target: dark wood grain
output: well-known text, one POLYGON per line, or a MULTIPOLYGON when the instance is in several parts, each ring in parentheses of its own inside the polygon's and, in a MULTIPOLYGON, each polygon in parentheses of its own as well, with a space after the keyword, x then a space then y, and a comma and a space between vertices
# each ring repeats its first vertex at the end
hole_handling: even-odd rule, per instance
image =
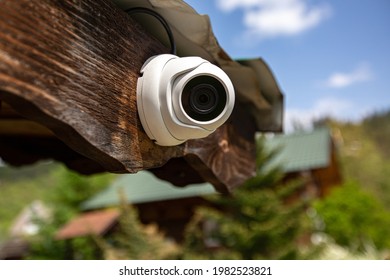
POLYGON ((255 126, 250 124, 255 121, 250 117, 250 113, 239 104, 235 109, 229 121, 224 125, 217 129, 215 133, 206 138, 195 140, 191 140, 186 143, 185 158, 200 175, 204 179, 211 183, 221 192, 230 192, 249 178, 255 175, 256 149, 254 140, 255 134, 255 126))
POLYGON ((0 11, 1 24, 0 29, 0 78, 1 98, 8 102, 23 115, 48 127, 61 139, 77 152, 97 161, 111 172, 133 172, 162 164, 177 153, 181 149, 160 148, 152 144, 142 131, 137 117, 135 88, 140 68, 146 59, 153 55, 166 52, 165 47, 151 38, 125 14, 107 1, 25 1, 2 1, 0 11))

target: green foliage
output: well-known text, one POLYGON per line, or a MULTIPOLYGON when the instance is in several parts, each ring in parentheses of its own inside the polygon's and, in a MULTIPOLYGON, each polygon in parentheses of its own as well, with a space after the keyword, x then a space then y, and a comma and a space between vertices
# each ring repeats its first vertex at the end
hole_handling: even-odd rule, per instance
POLYGON ((371 193, 379 199, 390 211, 390 178, 388 175, 390 171, 390 111, 377 113, 367 117, 360 123, 345 123, 332 120, 327 120, 327 124, 331 127, 334 133, 340 158, 343 174, 345 181, 356 181, 365 190, 371 193))
POLYGON ((142 226, 138 219, 138 215, 135 209, 129 206, 124 204, 122 207, 122 213, 120 219, 121 231, 114 237, 115 241, 117 247, 121 249, 124 254, 130 259, 145 259, 148 252, 155 253, 154 247, 149 241, 143 231, 142 226))
POLYGON ((237 189, 232 197, 215 197, 211 199, 216 208, 204 208, 198 211, 195 219, 190 225, 187 230, 186 242, 184 248, 183 258, 228 259, 297 259, 303 257, 298 249, 298 240, 306 229, 305 205, 299 200, 289 200, 301 185, 300 182, 293 182, 281 183, 282 173, 278 167, 270 167, 269 163, 275 153, 265 150, 263 140, 260 139, 257 146, 257 174, 237 189), (211 245, 215 246, 217 250, 210 250, 211 245), (207 224, 215 224, 207 229, 207 224))
POLYGON ((58 221, 57 225, 65 222, 72 216, 79 211, 79 204, 103 187, 107 186, 108 182, 114 177, 110 174, 106 174, 91 176, 83 176, 69 170, 57 163, 49 162, 42 162, 31 166, 19 168, 15 168, 4 166, 0 168, 0 188, 1 192, 0 201, 0 242, 7 238, 7 231, 13 221, 23 208, 31 203, 35 200, 40 200, 54 209, 54 220, 58 221))
POLYGON ((13 168, 6 166, 0 167, 0 189, 1 193, 0 200, 0 243, 7 238, 8 230, 14 220, 23 208, 31 203, 35 200, 44 200, 47 194, 51 192, 55 183, 55 172, 59 165, 47 162, 43 162, 33 166, 18 168, 13 168))
POLYGON ((103 258, 108 259, 139 259, 143 260, 152 259, 173 259, 177 253, 177 246, 173 243, 168 242, 162 234, 158 231, 158 227, 154 225, 143 226, 139 220, 138 213, 135 208, 132 207, 125 202, 123 202, 121 206, 121 213, 118 227, 114 234, 107 239, 100 238, 96 238, 96 241, 103 253, 103 258))
POLYGON ((369 243, 379 249, 389 248, 390 224, 389 220, 390 202, 390 158, 390 111, 376 113, 367 117, 361 123, 344 123, 329 119, 323 121, 333 130, 341 162, 344 180, 348 182, 342 185, 323 201, 318 201, 315 205, 326 226, 325 231, 339 244, 355 252, 363 252, 369 243))
POLYGON ((103 174, 91 176, 85 176, 65 168, 60 168, 62 169, 57 170, 56 176, 57 180, 55 189, 50 198, 51 201, 56 204, 66 205, 70 208, 79 210, 79 207, 82 202, 87 199, 92 195, 99 191, 103 188, 106 187, 113 177, 109 174, 103 174))
POLYGON ((58 260, 63 259, 66 255, 67 249, 66 245, 64 241, 55 240, 55 235, 59 225, 54 218, 53 223, 46 221, 40 221, 40 230, 38 235, 29 238, 30 248, 28 259, 45 260, 58 260))
MULTIPOLYGON (((69 256, 69 248, 64 241, 55 239, 55 235, 59 228, 67 222, 73 217, 79 213, 79 206, 81 202, 85 200, 98 191, 107 186, 108 182, 112 179, 112 175, 107 174, 91 176, 84 176, 69 170, 63 167, 56 170, 54 175, 56 179, 55 184, 51 191, 47 196, 46 201, 52 210, 52 218, 48 221, 41 221, 40 231, 39 234, 31 239, 31 247, 29 259, 63 259, 69 256)), ((80 259, 92 259, 96 258, 96 244, 89 238, 75 238, 72 242, 73 257, 80 259)))
POLYGON ((390 212, 385 209, 381 202, 372 195, 366 192, 356 183, 348 182, 334 190, 331 194, 324 199, 316 202, 314 206, 325 225, 324 232, 328 234, 339 244, 347 247, 353 251, 364 251, 366 245, 373 243, 377 249, 390 249, 390 212))
POLYGON ((390 158, 390 111, 385 111, 383 112, 378 112, 364 119, 362 126, 367 135, 375 142, 381 154, 383 154, 385 158, 390 158))

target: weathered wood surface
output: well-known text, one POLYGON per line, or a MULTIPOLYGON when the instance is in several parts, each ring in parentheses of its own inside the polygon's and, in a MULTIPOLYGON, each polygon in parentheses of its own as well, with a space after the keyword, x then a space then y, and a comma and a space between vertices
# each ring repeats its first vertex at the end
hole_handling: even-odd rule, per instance
MULTIPOLYGON (((233 119, 207 138, 199 140, 193 140, 177 147, 161 147, 154 144, 144 133, 137 114, 136 103, 136 84, 141 66, 148 57, 166 52, 167 48, 151 37, 127 15, 109 1, 99 0, 44 0, 2 0, 0 4, 0 102, 4 101, 26 119, 16 118, 6 118, 0 114, 0 156, 11 162, 16 157, 24 158, 21 151, 30 145, 30 151, 36 148, 37 160, 41 150, 45 150, 41 143, 45 137, 66 155, 79 155, 82 164, 73 164, 73 168, 83 171, 83 165, 92 172, 102 170, 119 173, 133 173, 140 170, 160 167, 170 159, 185 158, 179 169, 169 168, 170 163, 160 169, 152 169, 156 174, 179 185, 185 185, 202 179, 211 182, 221 191, 225 192, 235 187, 254 173, 254 133, 250 132, 249 137, 240 131, 242 124, 233 119), (50 135, 36 135, 27 133, 26 127, 50 135), (19 127, 13 129, 10 119, 19 127), (61 147, 63 141, 71 149, 61 147), (87 165, 88 159, 93 165, 87 165), (9 146, 14 153, 9 153, 9 146), (43 128, 34 127, 40 124, 43 128)), ((62 161, 61 156, 52 156, 62 161)), ((249 120, 238 118, 244 123, 249 120)))

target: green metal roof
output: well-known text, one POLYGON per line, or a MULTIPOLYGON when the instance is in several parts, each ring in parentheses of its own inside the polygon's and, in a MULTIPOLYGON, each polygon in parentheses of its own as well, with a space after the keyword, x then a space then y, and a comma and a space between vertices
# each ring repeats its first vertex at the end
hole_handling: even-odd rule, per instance
MULTIPOLYGON (((178 199, 198 196, 202 196, 216 193, 212 185, 207 183, 192 185, 181 188, 173 186, 171 183, 159 179, 149 172, 141 171, 136 174, 121 175, 108 187, 104 190, 83 203, 80 207, 84 210, 89 210, 109 207, 119 205, 121 193, 123 193, 125 199, 131 204, 178 199)), ((280 151, 270 165, 282 165, 284 172, 290 172, 301 171, 320 168, 329 165, 330 157, 330 135, 328 129, 318 129, 311 132, 301 132, 288 135, 276 135, 266 139, 266 147, 270 149, 279 149, 280 151)))
POLYGON ((272 149, 279 149, 280 151, 274 159, 272 165, 280 164, 285 172, 290 172, 301 171, 320 168, 327 166, 330 162, 330 148, 331 140, 329 130, 324 128, 314 130, 311 132, 300 132, 287 135, 276 135, 266 139, 266 147, 272 149))
POLYGON ((121 175, 107 188, 101 192, 81 204, 81 210, 90 210, 120 205, 121 195, 123 194, 124 198, 131 204, 178 199, 198 196, 202 196, 216 193, 212 185, 207 183, 199 184, 195 184, 180 188, 174 186, 170 183, 159 179, 149 172, 141 171, 136 174, 121 175))

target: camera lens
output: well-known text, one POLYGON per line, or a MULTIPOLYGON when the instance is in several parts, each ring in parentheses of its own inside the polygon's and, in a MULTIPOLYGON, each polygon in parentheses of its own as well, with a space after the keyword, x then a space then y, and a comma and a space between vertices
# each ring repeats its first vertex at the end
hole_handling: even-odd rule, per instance
POLYGON ((199 112, 201 114, 205 114, 209 113, 213 110, 214 110, 217 105, 218 99, 218 94, 216 90, 212 85, 206 84, 201 84, 196 86, 191 90, 190 99, 190 105, 193 111, 199 112))
POLYGON ((214 119, 220 115, 224 109, 226 105, 227 99, 226 95, 226 91, 223 85, 217 79, 210 76, 197 76, 189 81, 185 86, 182 95, 182 104, 185 111, 190 117, 198 121, 209 121, 214 119))

